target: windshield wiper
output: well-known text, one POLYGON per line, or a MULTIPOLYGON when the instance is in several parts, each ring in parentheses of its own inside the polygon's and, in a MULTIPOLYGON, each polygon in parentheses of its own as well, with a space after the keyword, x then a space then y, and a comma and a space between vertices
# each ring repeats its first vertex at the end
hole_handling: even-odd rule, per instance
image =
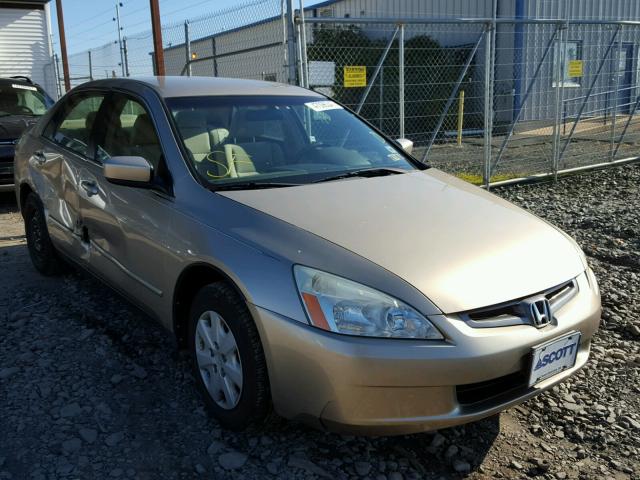
POLYGON ((333 176, 327 177, 317 180, 311 183, 319 183, 357 177, 362 177, 366 178, 399 174, 406 173, 407 170, 397 168, 385 167, 380 168, 370 168, 351 171, 333 176))
POLYGON ((250 182, 244 182, 232 183, 220 185, 212 185, 211 189, 215 191, 242 190, 251 190, 260 189, 279 188, 297 186, 301 185, 297 183, 269 182, 260 182, 252 181, 250 182))

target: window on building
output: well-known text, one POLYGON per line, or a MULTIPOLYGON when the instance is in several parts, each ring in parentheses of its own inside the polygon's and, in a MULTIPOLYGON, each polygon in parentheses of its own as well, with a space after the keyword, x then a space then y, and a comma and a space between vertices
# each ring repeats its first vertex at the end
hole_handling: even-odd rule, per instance
POLYGON ((572 62, 578 61, 582 61, 582 41, 571 41, 561 42, 557 40, 554 45, 553 70, 552 83, 553 87, 559 86, 570 87, 577 87, 581 86, 582 76, 571 76, 571 68, 572 62), (558 66, 561 70, 560 74, 561 82, 558 86, 558 66))

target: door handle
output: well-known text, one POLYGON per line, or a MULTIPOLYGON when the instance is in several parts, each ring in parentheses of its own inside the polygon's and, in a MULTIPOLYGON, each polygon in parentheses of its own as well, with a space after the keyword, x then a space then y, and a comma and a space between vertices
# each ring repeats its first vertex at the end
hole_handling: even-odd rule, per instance
POLYGON ((43 151, 39 149, 39 151, 34 152, 32 157, 38 166, 43 166, 46 161, 46 157, 43 151))
POLYGON ((80 185, 89 197, 99 194, 99 190, 95 181, 84 180, 80 182, 80 185))

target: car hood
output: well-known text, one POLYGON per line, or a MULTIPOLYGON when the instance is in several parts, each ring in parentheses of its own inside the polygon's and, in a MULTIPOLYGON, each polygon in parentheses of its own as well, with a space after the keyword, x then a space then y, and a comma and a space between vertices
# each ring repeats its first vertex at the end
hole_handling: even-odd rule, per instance
POLYGON ((286 188, 221 192, 225 196, 310 232, 366 258, 400 277, 418 289, 445 313, 458 312, 492 305, 533 294, 562 283, 580 274, 585 269, 576 246, 562 233, 545 222, 504 200, 435 169, 385 177, 361 178, 286 188))
POLYGON ((7 116, 0 117, 0 141, 11 140, 15 140, 19 138, 25 130, 34 124, 38 121, 38 117, 18 115, 9 115, 7 116))

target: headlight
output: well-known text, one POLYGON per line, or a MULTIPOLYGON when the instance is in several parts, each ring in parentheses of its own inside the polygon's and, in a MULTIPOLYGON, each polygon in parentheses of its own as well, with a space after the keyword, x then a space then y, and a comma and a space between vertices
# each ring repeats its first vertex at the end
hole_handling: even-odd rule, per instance
POLYGON ((398 300, 381 292, 349 280, 324 272, 310 268, 296 265, 294 269, 295 280, 309 319, 314 326, 325 330, 343 334, 374 337, 426 339, 435 340, 444 338, 431 322, 413 308, 398 300))

